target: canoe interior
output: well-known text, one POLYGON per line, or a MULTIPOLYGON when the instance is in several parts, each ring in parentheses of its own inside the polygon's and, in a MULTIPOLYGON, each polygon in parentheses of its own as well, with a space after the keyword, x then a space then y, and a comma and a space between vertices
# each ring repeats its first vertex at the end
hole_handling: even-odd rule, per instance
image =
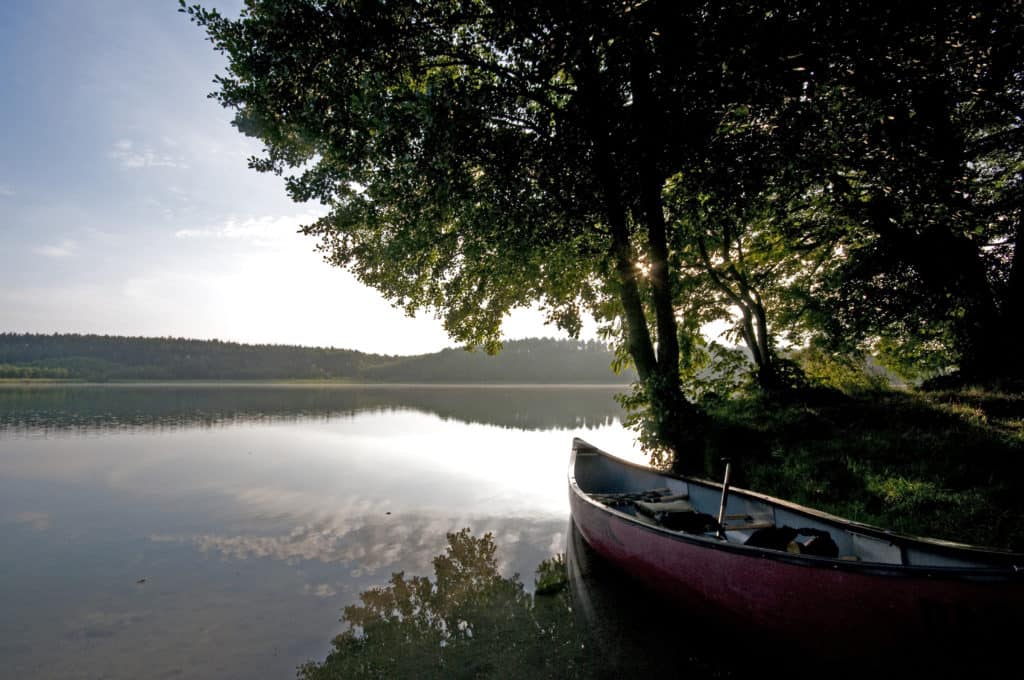
MULTIPOLYGON (((901 535, 847 521, 744 490, 731 489, 725 513, 726 541, 740 546, 759 528, 769 525, 778 527, 807 528, 827 531, 838 547, 839 559, 849 562, 917 567, 965 569, 1001 569, 1018 570, 1024 567, 1024 556, 977 547, 901 535)), ((696 511, 717 517, 721 500, 721 485, 701 480, 675 477, 620 460, 581 441, 574 444, 575 462, 572 472, 576 486, 584 495, 634 493, 666 488, 671 495, 686 495, 696 511)), ((656 525, 655 521, 638 512, 629 503, 614 506, 614 511, 627 515, 642 523, 656 525)), ((710 533, 701 538, 719 541, 710 533)), ((660 531, 673 533, 670 529, 659 527, 660 531)))

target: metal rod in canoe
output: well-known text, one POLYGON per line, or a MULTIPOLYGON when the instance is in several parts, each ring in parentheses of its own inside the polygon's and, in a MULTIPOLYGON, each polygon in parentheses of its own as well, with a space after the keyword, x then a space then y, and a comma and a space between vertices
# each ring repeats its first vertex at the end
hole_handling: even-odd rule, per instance
POLYGON ((723 481, 720 507, 717 520, 718 522, 718 537, 724 539, 725 535, 724 524, 725 514, 728 498, 731 467, 731 462, 729 458, 723 458, 722 460, 725 464, 724 481, 723 481))

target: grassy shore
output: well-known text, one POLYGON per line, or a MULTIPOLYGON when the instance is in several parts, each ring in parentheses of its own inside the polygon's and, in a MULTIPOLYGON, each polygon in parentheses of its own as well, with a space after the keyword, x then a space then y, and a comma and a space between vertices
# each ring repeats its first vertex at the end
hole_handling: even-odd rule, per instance
POLYGON ((851 397, 835 393, 796 400, 781 400, 755 397, 717 402, 707 405, 715 421, 712 459, 728 451, 735 462, 734 483, 853 519, 908 533, 1024 551, 1024 394, 967 390, 934 393, 884 392, 851 397))

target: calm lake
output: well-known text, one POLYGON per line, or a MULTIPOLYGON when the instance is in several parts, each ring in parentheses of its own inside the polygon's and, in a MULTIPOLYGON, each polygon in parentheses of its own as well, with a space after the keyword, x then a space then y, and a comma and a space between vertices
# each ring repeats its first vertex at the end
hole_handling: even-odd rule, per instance
MULTIPOLYGON (((360 603, 360 593, 389 583, 394 572, 435 579, 435 557, 485 550, 482 538, 491 532, 500 579, 522 583, 523 597, 532 597, 535 571, 542 561, 565 552, 571 538, 565 469, 573 436, 580 436, 608 450, 639 459, 611 388, 286 386, 280 385, 0 385, 0 676, 33 678, 294 677, 300 663, 325 660, 334 637, 350 626, 340 620, 344 607, 360 603), (446 536, 465 528, 472 540, 456 547, 446 536)), ((562 622, 549 644, 571 650, 580 624, 562 622)), ((558 653, 531 651, 558 677, 558 653)), ((571 611, 571 606, 545 604, 550 618, 571 611)), ((587 676, 575 659, 563 662, 587 676)), ((527 654, 510 663, 533 664, 527 654)))

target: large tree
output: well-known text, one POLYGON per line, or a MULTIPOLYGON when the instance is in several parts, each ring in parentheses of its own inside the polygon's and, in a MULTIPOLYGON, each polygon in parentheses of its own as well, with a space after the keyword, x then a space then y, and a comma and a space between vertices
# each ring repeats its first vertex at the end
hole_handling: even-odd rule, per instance
POLYGON ((748 343, 766 385, 779 382, 770 316, 845 332, 855 340, 886 335, 920 317, 933 335, 947 326, 965 363, 982 356, 1019 306, 1020 141, 1021 53, 1010 0, 989 12, 986 3, 956 3, 951 24, 935 6, 918 13, 916 3, 679 2, 672 0, 542 2, 515 0, 249 0, 236 20, 198 6, 184 9, 229 61, 214 96, 236 112, 235 125, 266 145, 251 167, 283 176, 295 201, 319 200, 330 212, 304 230, 319 239, 326 257, 409 310, 434 309, 456 340, 495 349, 506 312, 538 301, 554 323, 575 334, 586 311, 613 330, 640 378, 633 402, 643 404, 648 441, 675 455, 678 469, 692 472, 702 465, 705 418, 680 389, 680 365, 701 322, 739 310, 739 335, 748 343))
POLYGON ((760 3, 720 5, 598 0, 568 3, 502 1, 342 2, 250 0, 237 20, 196 6, 187 10, 229 60, 228 74, 218 77, 218 100, 237 111, 236 127, 264 141, 266 154, 250 162, 256 170, 286 174, 290 194, 298 201, 317 199, 331 208, 329 214, 304 230, 320 238, 328 258, 411 311, 434 308, 453 337, 466 343, 494 347, 507 311, 539 300, 553 322, 576 333, 584 309, 617 327, 638 374, 654 440, 676 453, 681 468, 693 470, 702 460, 703 416, 681 395, 675 280, 663 198, 665 179, 705 159, 723 118, 744 98, 764 94, 751 84, 776 78, 800 88, 791 63, 780 59, 791 17, 780 11, 773 16, 760 3), (760 32, 771 37, 749 47, 760 32))

